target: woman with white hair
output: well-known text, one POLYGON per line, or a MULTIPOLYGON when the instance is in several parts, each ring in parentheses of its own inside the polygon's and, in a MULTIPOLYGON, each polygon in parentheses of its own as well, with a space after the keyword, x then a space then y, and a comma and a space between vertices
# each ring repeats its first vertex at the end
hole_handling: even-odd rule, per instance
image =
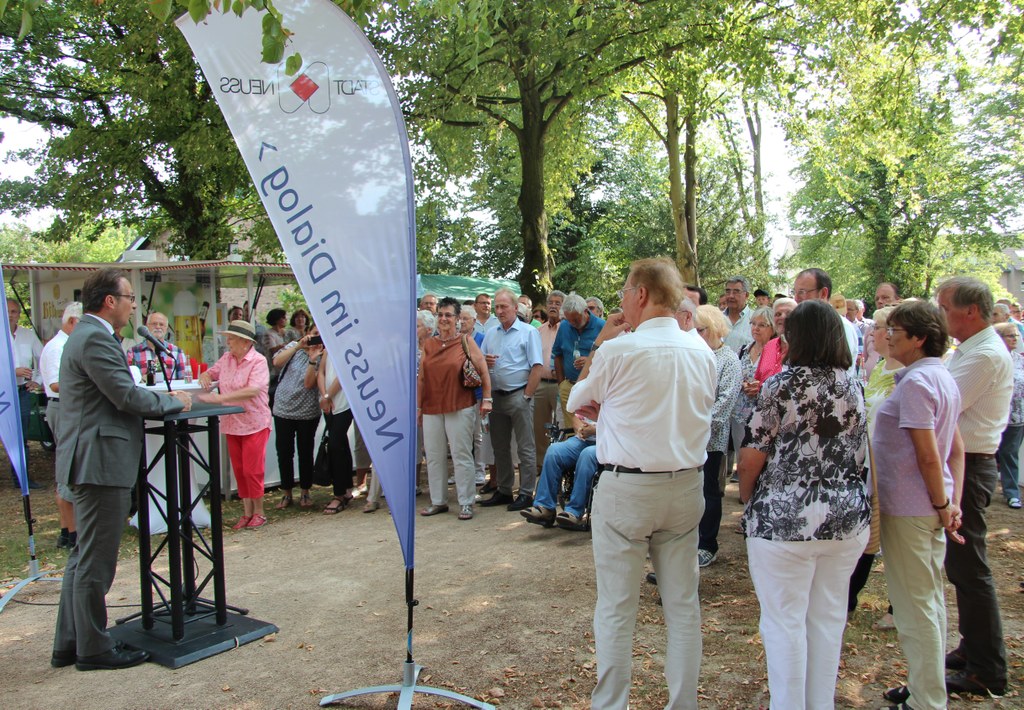
POLYGON ((698 560, 700 567, 706 567, 716 559, 718 548, 718 534, 721 522, 724 475, 723 464, 730 434, 730 417, 740 390, 741 378, 740 364, 736 353, 724 343, 724 338, 731 328, 721 310, 709 305, 704 305, 697 308, 695 321, 697 333, 702 337, 715 354, 717 375, 716 399, 712 408, 711 434, 707 447, 707 459, 704 466, 704 489, 705 508, 699 527, 699 539, 698 560))
POLYGON ((762 306, 753 311, 749 319, 752 341, 743 345, 738 354, 741 371, 741 388, 730 418, 733 449, 738 452, 741 447, 746 427, 755 406, 759 385, 755 381, 755 374, 765 345, 776 336, 773 320, 772 307, 762 306))
POLYGON ((788 349, 785 331, 785 326, 788 315, 796 308, 797 302, 790 298, 778 298, 772 306, 774 328, 777 337, 769 341, 764 347, 754 375, 755 393, 760 390, 761 385, 770 377, 780 372, 788 349))

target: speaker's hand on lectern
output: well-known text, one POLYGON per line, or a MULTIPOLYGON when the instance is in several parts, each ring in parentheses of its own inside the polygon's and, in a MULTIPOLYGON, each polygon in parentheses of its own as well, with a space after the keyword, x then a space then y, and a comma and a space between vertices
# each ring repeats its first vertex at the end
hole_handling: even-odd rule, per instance
POLYGON ((169 394, 183 403, 183 411, 190 411, 192 407, 192 397, 190 393, 186 391, 174 391, 169 394))

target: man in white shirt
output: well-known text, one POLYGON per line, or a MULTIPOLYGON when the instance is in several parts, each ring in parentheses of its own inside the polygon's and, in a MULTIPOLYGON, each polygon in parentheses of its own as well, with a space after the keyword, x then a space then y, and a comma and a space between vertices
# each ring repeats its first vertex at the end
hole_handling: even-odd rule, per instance
POLYGON ((633 634, 645 559, 649 553, 659 580, 668 636, 665 664, 670 709, 696 709, 701 646, 697 556, 697 528, 703 512, 702 473, 716 387, 716 362, 709 348, 682 331, 673 316, 684 295, 683 283, 674 264, 665 258, 635 261, 620 295, 623 313, 610 315, 596 342, 591 363, 570 393, 567 409, 591 420, 599 420, 596 453, 604 471, 594 493, 592 533, 598 596, 593 619, 599 676, 591 698, 594 710, 626 710, 631 683, 633 634), (629 327, 635 331, 627 337, 615 338, 629 327))
MULTIPOLYGON (((47 421, 55 437, 60 413, 59 404, 59 372, 61 356, 67 339, 82 316, 84 306, 76 301, 68 304, 64 309, 61 328, 47 344, 43 347, 39 362, 44 391, 47 396, 47 406, 46 413, 47 421)), ((73 548, 77 540, 77 535, 74 517, 73 499, 69 486, 57 481, 56 499, 61 529, 57 544, 57 548, 73 548)))
POLYGON ((959 504, 962 512, 961 534, 966 544, 947 544, 945 567, 948 579, 955 586, 961 639, 958 648, 946 655, 946 667, 954 672, 946 676, 948 692, 1003 695, 1007 680, 1007 661, 998 602, 991 572, 986 557, 987 526, 984 513, 996 488, 998 476, 995 454, 1007 421, 1013 386, 1011 360, 1004 343, 989 323, 993 308, 993 298, 987 286, 974 278, 958 277, 943 282, 937 290, 937 300, 947 319, 950 335, 959 340, 959 346, 946 365, 960 389, 961 411, 958 422, 965 449, 964 484, 959 504))
MULTIPOLYGON (((822 300, 828 303, 832 290, 832 282, 830 276, 821 269, 813 268, 799 272, 794 281, 794 298, 798 304, 806 300, 815 299, 822 300)), ((840 317, 853 363, 847 372, 852 377, 857 377, 857 359, 860 349, 858 344, 859 336, 855 326, 844 317, 840 317)))
MULTIPOLYGON (((32 329, 17 325, 21 314, 21 306, 17 300, 8 297, 7 306, 12 344, 23 436, 27 436, 33 396, 41 390, 40 377, 37 367, 42 348, 42 344, 32 329)), ((37 489, 42 486, 28 478, 28 488, 37 489)), ((21 486, 12 468, 12 479, 15 489, 21 486)), ((28 476, 28 446, 25 450, 26 470, 25 475, 28 476)))

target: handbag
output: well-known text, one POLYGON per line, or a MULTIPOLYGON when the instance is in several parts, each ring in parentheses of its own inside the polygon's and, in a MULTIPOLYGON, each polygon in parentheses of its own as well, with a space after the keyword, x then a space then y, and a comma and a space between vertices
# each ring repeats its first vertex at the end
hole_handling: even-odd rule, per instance
POLYGON ((328 486, 333 484, 333 478, 331 468, 328 431, 326 429, 321 438, 320 443, 315 458, 313 469, 313 484, 319 486, 328 486))
POLYGON ((470 358, 467 342, 465 334, 462 338, 462 345, 466 358, 462 367, 463 386, 468 389, 475 389, 482 385, 482 377, 473 363, 470 358))

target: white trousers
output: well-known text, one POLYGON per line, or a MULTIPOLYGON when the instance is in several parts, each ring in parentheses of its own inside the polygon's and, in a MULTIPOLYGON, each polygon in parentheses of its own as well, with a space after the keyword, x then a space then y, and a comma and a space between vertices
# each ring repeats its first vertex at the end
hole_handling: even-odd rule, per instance
POLYGON ((925 517, 908 517, 881 515, 881 537, 885 555, 885 576, 901 646, 908 665, 909 704, 916 710, 946 710, 947 694, 945 685, 946 617, 942 571, 946 550, 945 534, 936 515, 925 517))
POLYGON ((834 707, 835 688, 847 612, 850 576, 868 540, 870 530, 866 528, 861 534, 851 539, 792 542, 781 542, 751 537, 747 539, 749 570, 761 608, 760 630, 767 660, 771 708, 781 710, 827 710, 834 707))
POLYGON ((670 473, 638 474, 604 471, 594 493, 592 539, 598 594, 594 617, 598 679, 592 695, 592 710, 627 710, 633 662, 631 654, 645 560, 649 554, 657 574, 667 631, 667 645, 664 665, 669 694, 668 710, 697 710, 697 687, 702 649, 698 590, 699 574, 697 561, 698 527, 704 509, 703 478, 699 469, 670 473))
POLYGON ((472 505, 475 500, 475 468, 472 446, 476 404, 450 413, 423 415, 423 436, 427 462, 428 480, 432 505, 446 505, 448 498, 448 481, 447 454, 450 447, 454 470, 455 484, 459 505, 472 505))

